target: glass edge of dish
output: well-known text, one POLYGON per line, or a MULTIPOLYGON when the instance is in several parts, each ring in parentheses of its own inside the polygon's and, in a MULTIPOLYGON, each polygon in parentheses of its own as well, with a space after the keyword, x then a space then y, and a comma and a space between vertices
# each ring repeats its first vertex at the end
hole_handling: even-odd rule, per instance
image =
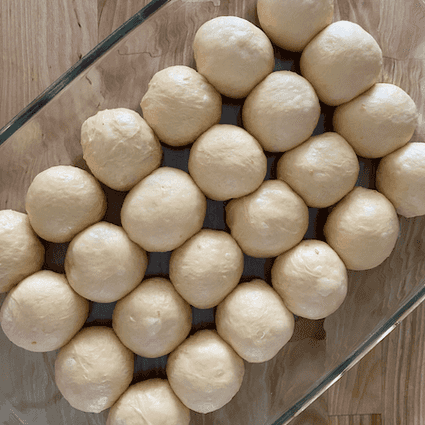
POLYGON ((110 48, 120 41, 130 32, 144 22, 164 5, 174 0, 152 0, 140 10, 104 39, 72 66, 15 116, 0 130, 0 145, 8 139, 28 121, 63 89, 71 82, 83 72, 89 68, 95 61, 110 50, 110 48))
POLYGON ((396 328, 402 321, 418 307, 421 303, 425 301, 425 280, 422 280, 421 288, 412 296, 381 326, 376 331, 372 332, 367 340, 360 344, 356 350, 334 369, 325 376, 318 385, 317 385, 307 394, 270 425, 286 425, 303 411, 317 399, 336 382, 349 370, 396 328))

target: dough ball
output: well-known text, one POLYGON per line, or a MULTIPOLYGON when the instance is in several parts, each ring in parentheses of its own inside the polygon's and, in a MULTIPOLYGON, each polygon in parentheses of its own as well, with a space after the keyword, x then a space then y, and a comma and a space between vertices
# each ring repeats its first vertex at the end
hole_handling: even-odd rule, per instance
POLYGON ((272 267, 271 276, 273 287, 282 298, 287 308, 293 313, 298 316, 314 320, 325 318, 337 310, 343 302, 347 293, 347 283, 348 279, 346 267, 338 255, 327 243, 317 240, 303 240, 297 246, 277 257, 272 267))
POLYGON ((206 199, 204 195, 188 174, 182 170, 170 167, 160 167, 136 185, 127 195, 122 206, 121 215, 122 226, 128 234, 131 239, 147 251, 156 252, 164 252, 173 250, 181 245, 202 228, 206 213, 206 199))
POLYGON ((299 243, 303 238, 308 228, 309 218, 308 208, 300 196, 293 191, 288 184, 280 180, 267 180, 253 193, 244 197, 232 200, 226 205, 226 222, 231 230, 231 234, 242 249, 244 253, 252 257, 265 258, 277 256, 299 243))
POLYGON ((295 321, 292 313, 287 309, 280 296, 265 282, 259 279, 241 283, 218 305, 216 315, 216 324, 218 333, 246 362, 257 363, 265 362, 273 358, 290 339, 293 333, 295 321))
POLYGON ((159 167, 162 159, 162 149, 158 139, 144 119, 137 112, 124 108, 103 110, 88 118, 83 124, 81 130, 81 143, 83 151, 83 157, 96 178, 112 189, 120 191, 128 191, 143 178, 159 167))
POLYGON ((356 187, 341 200, 330 213, 324 227, 324 234, 328 243, 336 252, 349 270, 368 270, 380 265, 391 253, 395 246, 399 233, 399 221, 396 211, 390 201, 383 195, 377 191, 360 187, 356 187))
POLYGON ((337 202, 353 189, 359 175, 359 161, 354 151, 344 138, 333 132, 328 132, 310 138, 299 146, 283 154, 277 164, 277 178, 282 180, 289 184, 294 191, 300 195, 309 207, 322 208, 328 207, 337 202))
POLYGON ((377 82, 382 68, 382 52, 378 44, 372 36, 356 23, 345 21, 339 21, 331 24, 324 29, 309 42, 303 51, 300 61, 301 73, 314 87, 321 101, 333 107, 349 101, 365 91, 377 82))
POLYGON ((271 152, 283 152, 293 148, 305 141, 311 136, 318 122, 320 115, 320 107, 319 100, 312 86, 306 79, 292 71, 277 71, 268 76, 254 88, 245 101, 242 110, 242 117, 244 128, 257 139, 265 150, 271 152))
POLYGON ((236 286, 239 282, 243 272, 244 264, 243 254, 236 241, 226 232, 217 230, 203 229, 196 234, 171 254, 169 267, 170 279, 176 289, 185 300, 197 308, 202 309, 212 308, 221 302, 236 286))
POLYGON ((408 218, 425 215, 425 143, 415 142, 411 142, 381 159, 377 169, 376 180, 377 189, 387 197, 392 203, 396 209, 397 213, 408 218))
POLYGON ((44 352, 53 351, 67 344, 71 339, 83 326, 88 316, 89 310, 89 302, 74 291, 69 285, 65 275, 46 270, 40 270, 24 279, 8 293, 2 305, 0 313, 0 323, 5 334, 12 343, 26 350, 36 352, 44 352))
POLYGON ((417 109, 414 101, 405 91, 393 84, 377 83, 364 93, 349 102, 339 106, 334 110, 333 123, 335 131, 342 135, 351 145, 359 156, 367 158, 380 158, 405 145, 411 138, 417 125, 418 115, 417 109))
POLYGON ((258 0, 257 5, 257 13, 261 27, 275 45, 291 51, 301 52, 312 38, 324 28, 332 23, 334 7, 334 0, 258 0))
POLYGON ((55 362, 55 382, 62 395, 74 409, 89 413, 99 413, 112 406, 127 389, 132 381, 134 369, 134 354, 122 344, 112 329, 104 326, 95 326, 84 328, 66 345, 60 350, 55 362))
POLYGON ((247 195, 257 189, 263 181, 267 172, 267 159, 260 144, 244 129, 234 125, 218 124, 209 129, 198 138, 190 150, 189 163, 189 173, 206 196, 214 200, 223 201, 247 195))
POLYGON ((45 250, 43 245, 32 228, 27 214, 8 209, 0 211, 0 248, 0 279, 0 293, 7 292, 22 280, 28 276, 40 270, 43 267, 45 250))
POLYGON ((92 301, 103 303, 114 302, 125 296, 139 284, 143 278, 147 267, 148 261, 146 252, 129 238, 122 227, 103 221, 89 227, 74 237, 69 246, 65 258, 65 271, 70 284, 77 293, 92 301))
POLYGON ((37 175, 29 186, 26 196, 25 207, 32 227, 39 236, 47 241, 59 243, 68 242, 79 232, 102 219, 106 211, 106 197, 97 179, 88 172, 73 166, 58 165, 48 168, 37 175))
POLYGON ((106 425, 141 425, 145 424, 154 425, 189 425, 190 419, 190 410, 180 401, 171 388, 167 380, 156 378, 143 381, 130 386, 110 410, 107 420, 106 425))
POLYGON ((117 302, 113 314, 113 328, 122 343, 135 353, 143 357, 154 358, 168 354, 184 341, 190 332, 192 320, 192 311, 190 306, 177 292, 169 280, 162 278, 152 278, 144 281, 128 295, 117 302))
POLYGON ((200 330, 187 339, 175 350, 169 356, 166 368, 167 376, 172 389, 183 403, 190 409, 196 412, 206 414, 219 409, 231 401, 239 390, 242 384, 245 368, 242 358, 213 330, 200 330))
POLYGON ((183 146, 191 143, 205 131, 213 125, 220 121, 222 109, 222 98, 212 85, 200 74, 190 67, 177 65, 166 68, 156 73, 149 82, 148 89, 141 101, 141 106, 144 118, 162 142, 172 146, 183 146))
POLYGON ((269 39, 263 31, 247 20, 236 16, 219 16, 204 23, 196 32, 193 44, 194 56, 198 72, 204 76, 221 94, 233 98, 244 98, 262 80, 274 70, 274 53, 272 45, 269 39))

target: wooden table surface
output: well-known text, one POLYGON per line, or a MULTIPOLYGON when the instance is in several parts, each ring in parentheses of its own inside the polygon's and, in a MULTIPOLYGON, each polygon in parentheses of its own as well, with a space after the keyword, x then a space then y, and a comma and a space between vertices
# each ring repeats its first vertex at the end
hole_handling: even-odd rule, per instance
MULTIPOLYGON (((72 65, 121 24, 146 4, 146 0, 1 0, 0 7, 2 54, 0 58, 0 128, 5 124, 72 65)), ((306 424, 353 425, 425 425, 425 305, 422 304, 360 362, 311 406, 290 424, 297 425, 306 424)), ((415 21, 417 25, 408 36, 425 38, 425 0, 399 0, 412 3, 417 12, 415 21)), ((342 19, 350 19, 350 15, 358 12, 358 0, 340 0, 336 11, 342 19)), ((398 13, 395 0, 381 0, 381 6, 389 15, 398 13)), ((23 421, 13 422, 2 417, 2 424, 17 424, 23 421)), ((385 16, 389 21, 397 16, 385 16)), ((425 51, 420 55, 425 61, 425 51)), ((0 407, 4 404, 5 400, 0 400, 0 407)))

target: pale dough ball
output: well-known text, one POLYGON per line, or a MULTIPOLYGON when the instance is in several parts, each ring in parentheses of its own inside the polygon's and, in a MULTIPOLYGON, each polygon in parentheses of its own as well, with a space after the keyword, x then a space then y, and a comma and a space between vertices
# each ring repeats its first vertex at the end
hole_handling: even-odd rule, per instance
POLYGON ((288 184, 280 180, 267 180, 253 193, 244 197, 232 200, 226 205, 226 222, 231 230, 231 234, 245 253, 250 256, 261 258, 265 258, 277 256, 299 243, 303 238, 308 228, 309 216, 308 208, 300 196, 293 191, 288 184))
POLYGON ((206 229, 202 229, 171 254, 169 267, 170 279, 176 289, 185 300, 197 308, 202 309, 212 308, 224 299, 238 284, 243 272, 244 264, 244 259, 242 251, 232 236, 223 231, 206 229))
POLYGON ((196 183, 208 198, 219 201, 223 201, 247 195, 257 189, 263 181, 267 172, 267 159, 260 144, 244 129, 234 125, 218 124, 209 129, 198 138, 191 148, 188 165, 190 174, 196 183))
POLYGON ((36 233, 45 240, 58 243, 70 241, 75 235, 89 226, 101 220, 106 212, 106 197, 97 179, 88 172, 73 166, 66 166, 61 165, 48 168, 37 175, 28 188, 25 206, 31 225, 36 233))
POLYGON ((180 400, 190 409, 196 412, 206 414, 219 409, 231 401, 241 387, 245 370, 244 361, 214 330, 200 330, 187 339, 175 350, 169 355, 166 370, 168 379, 171 387, 180 400))
POLYGON ((134 369, 134 354, 122 344, 112 329, 104 326, 93 326, 82 329, 68 344, 61 348, 55 362, 55 382, 62 395, 74 409, 90 413, 99 413, 112 406, 127 389, 132 381, 134 369))
POLYGON ((273 358, 290 339, 293 333, 295 323, 293 314, 289 311, 278 294, 264 280, 257 279, 239 284, 217 307, 216 320, 217 332, 247 362, 256 363, 265 362, 273 358))
POLYGON ((354 151, 344 138, 333 132, 329 132, 312 137, 297 147, 284 153, 277 163, 277 178, 282 180, 289 184, 294 191, 300 195, 309 207, 322 208, 328 207, 337 202, 353 189, 359 175, 359 161, 354 151))
POLYGON ((144 424, 153 425, 189 425, 190 419, 190 410, 180 401, 171 388, 167 380, 156 378, 143 381, 130 386, 110 410, 107 419, 106 425, 140 425, 144 424))
POLYGON ((314 87, 321 101, 333 107, 349 101, 368 89, 377 82, 382 68, 382 51, 374 38, 359 25, 348 21, 339 21, 331 24, 324 29, 309 42, 303 51, 300 61, 301 73, 314 87))
POLYGON ((173 250, 181 245, 202 228, 206 212, 206 199, 204 195, 188 174, 182 170, 170 167, 161 167, 153 172, 134 187, 127 195, 122 206, 121 215, 122 226, 131 239, 147 251, 156 252, 164 252, 173 250))
POLYGON ((74 291, 69 285, 65 275, 46 270, 40 270, 24 279, 8 293, 2 305, 0 313, 0 323, 5 334, 11 342, 20 347, 33 352, 46 352, 55 350, 67 344, 71 339, 83 326, 88 316, 89 310, 89 302, 74 291))
POLYGON ((104 303, 114 302, 125 296, 137 286, 142 281, 147 267, 148 261, 146 252, 129 238, 122 227, 103 221, 89 227, 75 236, 69 245, 66 253, 64 266, 69 283, 78 294, 92 301, 104 303))
POLYGON ((418 142, 411 142, 381 159, 377 169, 376 178, 376 183, 377 189, 387 197, 392 203, 396 209, 397 213, 408 218, 425 215, 425 144, 418 142))
POLYGON ((95 177, 110 188, 120 191, 128 191, 143 178, 159 167, 162 159, 162 149, 158 139, 147 123, 137 112, 124 108, 103 110, 88 118, 81 127, 81 143, 83 151, 83 157, 95 177))
POLYGON ((35 233, 30 224, 27 214, 8 209, 10 210, 0 210, 0 247, 5 247, 0 249, 0 293, 8 291, 26 277, 40 270, 43 267, 45 250, 43 245, 35 233))
POLYGON ((364 93, 349 102, 339 106, 335 110, 333 118, 333 124, 335 131, 342 135, 351 145, 359 156, 370 158, 380 158, 405 145, 411 138, 417 125, 418 115, 417 109, 414 101, 405 91, 393 84, 377 83, 364 93))
POLYGON ((272 267, 271 274, 271 280, 273 287, 282 298, 287 308, 293 313, 298 316, 314 320, 325 318, 337 310, 346 298, 348 277, 346 268, 343 262, 336 252, 325 242, 318 240, 303 240, 297 246, 277 257, 272 267))
POLYGON ((327 242, 336 252, 349 270, 367 270, 376 267, 389 257, 395 246, 399 233, 399 221, 396 211, 390 201, 383 195, 377 191, 360 187, 356 187, 341 200, 330 213, 324 227, 324 233, 327 242))
POLYGON ((221 94, 233 98, 244 98, 262 80, 274 70, 274 53, 272 45, 269 39, 263 31, 247 20, 236 16, 219 16, 204 23, 196 32, 193 44, 194 56, 198 72, 204 76, 221 94))
POLYGON ((149 82, 148 89, 141 101, 141 106, 144 118, 162 142, 172 146, 183 146, 191 143, 205 131, 213 125, 220 121, 222 109, 222 98, 212 85, 200 74, 192 68, 178 65, 166 68, 156 73, 149 82))
POLYGON ((301 52, 313 37, 332 22, 334 9, 334 0, 258 0, 257 5, 257 13, 261 27, 275 45, 291 51, 301 52))
POLYGON ((292 71, 277 71, 269 75, 259 84, 255 87, 245 100, 242 110, 242 117, 244 128, 258 140, 266 152, 283 152, 293 148, 305 141, 311 136, 318 122, 320 115, 320 107, 319 100, 312 86, 306 79, 292 71))
POLYGON ((184 341, 190 332, 192 320, 192 311, 190 306, 178 293, 168 279, 160 278, 151 278, 144 281, 128 295, 117 302, 113 314, 113 328, 122 343, 135 353, 143 357, 154 358, 168 354, 184 341))

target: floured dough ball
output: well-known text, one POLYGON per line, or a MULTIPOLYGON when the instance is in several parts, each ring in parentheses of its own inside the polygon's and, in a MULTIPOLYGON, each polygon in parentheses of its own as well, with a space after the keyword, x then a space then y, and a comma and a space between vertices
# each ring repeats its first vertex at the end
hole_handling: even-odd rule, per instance
POLYGON ((425 143, 411 142, 381 159, 377 169, 376 178, 376 183, 377 189, 387 197, 392 203, 396 209, 397 213, 408 218, 425 215, 425 143))
POLYGON ((139 425, 143 424, 156 425, 189 425, 190 419, 190 410, 180 401, 171 388, 167 380, 157 378, 150 379, 131 385, 110 410, 107 420, 106 425, 139 425))
POLYGON ((370 158, 380 158, 405 145, 411 138, 417 125, 418 114, 415 102, 405 91, 393 84, 377 83, 364 93, 349 102, 339 106, 334 110, 333 123, 335 131, 342 135, 351 145, 359 156, 370 158))
POLYGON ((139 284, 143 278, 147 267, 148 261, 146 252, 129 238, 122 227, 103 221, 89 227, 73 238, 67 250, 65 258, 65 271, 70 284, 77 293, 92 301, 104 303, 114 302, 125 296, 139 284))
POLYGON ((83 326, 88 316, 89 310, 89 302, 74 291, 69 285, 65 275, 46 270, 40 270, 24 279, 8 293, 2 305, 0 313, 0 323, 5 334, 11 342, 20 347, 33 352, 46 352, 55 350, 67 344, 71 339, 83 326))
POLYGON ((188 165, 190 175, 208 198, 219 201, 223 201, 247 195, 259 187, 266 175, 267 169, 267 159, 260 144, 245 130, 235 125, 217 124, 209 129, 199 137, 191 148, 188 165))
POLYGON ((66 166, 60 165, 48 168, 37 175, 29 186, 26 196, 25 207, 32 227, 39 236, 47 241, 61 243, 70 241, 75 235, 89 226, 101 220, 106 212, 106 197, 97 179, 88 172, 73 166, 66 166))
POLYGON ((298 52, 302 51, 310 40, 325 27, 332 23, 334 8, 334 4, 333 0, 318 0, 314 1, 306 0, 258 0, 257 5, 257 11, 259 20, 261 27, 275 45, 288 50, 298 52))
POLYGON ((243 253, 231 235, 223 231, 203 229, 196 234, 171 254, 169 267, 170 279, 176 289, 185 300, 197 308, 202 309, 212 308, 224 299, 238 284, 243 272, 244 264, 243 253))
POLYGON ((205 131, 213 125, 220 121, 222 109, 222 98, 212 85, 200 74, 190 67, 177 65, 166 68, 156 73, 149 82, 148 89, 141 101, 141 106, 144 118, 162 142, 172 146, 183 146, 191 143, 205 131))
POLYGON ((218 305, 216 315, 216 323, 218 334, 245 360, 252 363, 259 363, 271 360, 290 339, 293 333, 295 323, 293 314, 287 309, 280 296, 263 280, 256 279, 249 282, 241 283, 218 305))
POLYGON ((359 161, 354 151, 344 138, 333 132, 328 132, 310 138, 299 146, 283 154, 277 165, 277 178, 282 180, 289 184, 294 191, 300 195, 309 207, 322 208, 328 207, 337 202, 353 189, 359 175, 359 161))
POLYGON ((348 279, 346 267, 338 255, 327 243, 317 240, 303 240, 297 246, 277 257, 272 267, 271 280, 273 287, 282 298, 287 308, 293 313, 298 316, 314 320, 325 318, 336 311, 342 305, 347 293, 347 283, 348 279))
POLYGON ((293 148, 305 141, 311 136, 318 122, 320 115, 320 107, 319 100, 312 86, 306 79, 292 71, 277 71, 269 75, 259 84, 255 87, 245 100, 242 110, 242 117, 244 128, 258 140, 266 152, 283 152, 293 148))
POLYGON ((169 280, 162 278, 152 278, 144 281, 127 296, 118 301, 113 311, 113 328, 123 344, 142 357, 153 358, 168 354, 178 346, 188 335, 191 329, 192 313, 190 306, 177 292, 169 280))
POLYGON ((378 191, 356 186, 352 191, 341 200, 330 213, 324 227, 324 233, 327 242, 336 252, 349 270, 367 270, 376 267, 389 257, 395 246, 399 233, 399 221, 396 211, 390 201, 378 191))
POLYGON ((110 188, 120 191, 128 191, 143 178, 160 166, 162 155, 162 149, 158 139, 147 123, 137 112, 124 108, 103 110, 88 118, 81 127, 81 143, 83 151, 83 157, 95 177, 110 188))
POLYGON ((205 196, 187 173, 179 169, 168 167, 160 167, 140 182, 129 192, 124 201, 121 212, 122 225, 131 239, 147 251, 156 252, 164 252, 173 250, 181 245, 202 228, 207 205, 205 196))
POLYGON ((200 330, 187 339, 175 350, 169 355, 166 368, 167 376, 172 389, 181 401, 190 409, 196 412, 206 414, 219 409, 231 401, 241 387, 245 369, 243 359, 213 330, 200 330))
POLYGON ((265 258, 277 256, 296 245, 303 239, 308 227, 309 217, 308 208, 300 196, 293 191, 288 184, 280 180, 267 180, 253 193, 244 197, 232 200, 226 205, 226 222, 231 230, 231 234, 245 253, 250 256, 261 258, 265 258))
POLYGON ((194 56, 198 72, 204 76, 221 94, 233 98, 244 98, 262 80, 274 70, 274 53, 272 45, 269 39, 263 31, 247 20, 236 16, 219 16, 204 23, 196 32, 193 44, 194 56))
POLYGON ((0 211, 0 293, 7 292, 22 280, 28 276, 40 270, 43 267, 45 250, 43 245, 35 233, 30 224, 27 214, 8 209, 0 211))
POLYGON ((132 381, 134 369, 134 354, 122 344, 112 329, 104 326, 92 326, 94 327, 83 328, 68 344, 61 348, 55 362, 55 382, 62 395, 74 409, 89 413, 99 413, 112 406, 127 389, 132 381))
POLYGON ((347 102, 364 92, 377 82, 382 68, 382 52, 378 44, 372 36, 356 23, 345 21, 339 21, 331 24, 324 29, 309 42, 303 51, 300 61, 301 74, 313 85, 321 101, 329 105, 334 106, 347 102))

